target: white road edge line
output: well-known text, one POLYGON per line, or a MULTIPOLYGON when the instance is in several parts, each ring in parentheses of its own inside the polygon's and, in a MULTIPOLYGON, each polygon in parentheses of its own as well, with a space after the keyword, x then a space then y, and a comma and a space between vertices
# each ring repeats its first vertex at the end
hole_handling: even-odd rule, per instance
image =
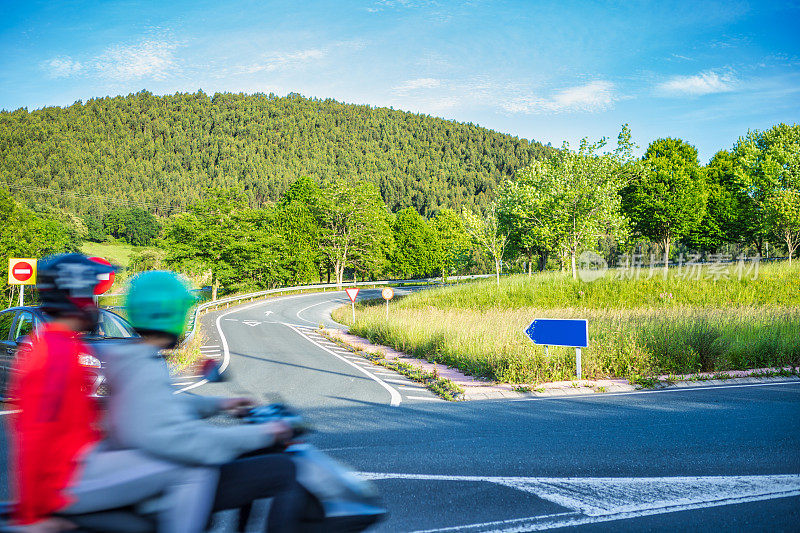
POLYGON ((322 349, 365 374, 367 376, 378 383, 389 392, 391 397, 390 404, 392 406, 399 406, 402 401, 402 398, 398 391, 393 388, 376 376, 367 371, 361 367, 341 356, 310 338, 297 328, 290 324, 283 324, 285 325, 316 346, 322 349))
POLYGON ((339 299, 331 299, 333 300, 328 300, 310 305, 300 310, 296 313, 296 315, 299 319, 312 324, 316 324, 314 322, 306 319, 300 316, 301 313, 310 308, 320 305, 333 302, 339 301, 339 299))
POLYGON ((414 396, 406 395, 406 398, 411 399, 417 400, 432 401, 445 401, 438 397, 430 397, 414 396))
POLYGON ((598 398, 602 397, 660 393, 677 392, 681 392, 697 390, 705 390, 752 387, 786 385, 800 385, 800 380, 795 381, 760 383, 725 385, 719 385, 688 387, 684 387, 665 389, 622 392, 613 393, 569 395, 560 396, 514 399, 509 401, 516 402, 524 402, 544 400, 557 400, 581 398, 598 398))
MULTIPOLYGON (((302 294, 290 296, 263 299, 249 305, 241 307, 237 306, 218 317, 216 321, 216 326, 221 338, 223 353, 223 362, 220 368, 220 374, 226 369, 230 361, 230 354, 227 340, 221 328, 221 319, 230 314, 277 301, 282 300, 293 299, 308 296, 316 295, 316 292, 311 294, 302 294)), ((204 379, 196 383, 176 391, 172 394, 177 394, 188 391, 208 383, 208 380, 204 379)), ((291 327, 294 329, 293 325, 286 323, 280 323, 291 327)), ((236 320, 234 319, 225 319, 228 320, 236 320)))
MULTIPOLYGON (((237 307, 220 315, 216 320, 216 327, 221 339, 223 354, 223 361, 219 369, 221 375, 230 363, 230 353, 227 341, 221 327, 221 319, 230 314, 251 308, 264 303, 262 300, 258 302, 244 307, 237 307)), ((177 394, 188 391, 208 383, 208 379, 203 379, 193 384, 189 385, 174 392, 173 394, 177 394)))

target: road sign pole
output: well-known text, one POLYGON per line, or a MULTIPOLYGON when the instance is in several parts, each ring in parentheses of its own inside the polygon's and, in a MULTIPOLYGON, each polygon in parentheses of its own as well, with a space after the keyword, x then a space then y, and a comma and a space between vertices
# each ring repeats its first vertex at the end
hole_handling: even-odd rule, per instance
POLYGON ((581 376, 581 349, 580 347, 576 347, 576 370, 577 378, 578 380, 582 379, 581 376))
POLYGON ((354 302, 351 302, 352 313, 352 317, 353 325, 355 322, 355 313, 354 302))
POLYGON ((389 315, 389 299, 385 300, 386 306, 386 319, 388 323, 389 315))
POLYGON ((22 307, 24 306, 24 285, 20 285, 19 288, 20 288, 19 297, 19 306, 22 307))
POLYGON ((548 357, 548 345, 545 345, 544 348, 544 353, 545 357, 548 357))

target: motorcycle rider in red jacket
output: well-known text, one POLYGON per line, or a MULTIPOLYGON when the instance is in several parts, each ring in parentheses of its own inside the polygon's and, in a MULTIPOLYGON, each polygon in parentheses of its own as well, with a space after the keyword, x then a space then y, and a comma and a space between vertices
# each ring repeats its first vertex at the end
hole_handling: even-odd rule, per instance
POLYGON ((170 505, 159 513, 159 530, 174 532, 202 531, 210 510, 218 475, 217 469, 182 465, 157 459, 137 450, 109 449, 103 444, 100 426, 101 413, 94 398, 90 397, 89 373, 80 363, 81 356, 91 354, 91 350, 79 337, 96 326, 99 314, 92 295, 100 275, 113 271, 117 267, 99 264, 79 254, 62 254, 39 261, 37 284, 42 309, 53 321, 36 330, 16 358, 10 394, 16 399, 19 412, 13 415, 11 426, 13 485, 17 500, 14 512, 15 521, 33 531, 57 531, 71 527, 68 515, 98 511, 131 505, 162 494, 169 496, 170 505))

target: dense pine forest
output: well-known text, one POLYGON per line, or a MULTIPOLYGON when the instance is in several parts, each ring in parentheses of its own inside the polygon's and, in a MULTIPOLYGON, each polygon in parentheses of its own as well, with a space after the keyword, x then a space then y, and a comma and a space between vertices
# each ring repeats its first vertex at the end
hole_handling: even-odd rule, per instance
POLYGON ((320 182, 338 178, 367 180, 375 184, 392 212, 411 206, 424 216, 431 216, 441 207, 486 206, 494 199, 499 184, 551 150, 543 145, 473 125, 385 108, 345 104, 329 99, 309 99, 293 93, 285 97, 261 94, 216 94, 211 97, 202 92, 157 96, 145 90, 136 94, 78 102, 66 108, 50 107, 30 112, 24 109, 0 113, 0 183, 11 189, 15 198, 26 204, 43 203, 86 217, 99 219, 116 207, 136 204, 162 217, 182 210, 199 201, 207 188, 242 188, 251 208, 277 201, 298 176, 307 175, 320 182))

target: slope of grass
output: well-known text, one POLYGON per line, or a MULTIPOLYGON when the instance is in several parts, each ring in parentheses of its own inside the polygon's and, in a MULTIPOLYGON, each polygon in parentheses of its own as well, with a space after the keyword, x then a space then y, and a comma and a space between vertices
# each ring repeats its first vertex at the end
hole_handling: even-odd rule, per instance
MULTIPOLYGON (((663 373, 690 373, 800 364, 800 268, 783 264, 761 266, 757 278, 745 277, 714 281, 679 278, 673 271, 668 279, 604 279, 589 283, 574 280, 555 272, 532 277, 516 276, 503 280, 499 288, 489 281, 420 292, 393 302, 388 323, 381 302, 360 304, 351 332, 417 356, 453 366, 473 375, 506 382, 523 383, 571 379, 575 373, 573 348, 550 348, 548 357, 522 333, 533 318, 588 318, 591 345, 583 351, 583 372, 586 377, 625 377, 632 379, 663 373)), ((334 318, 348 324, 350 314, 341 310, 334 318)))
POLYGON ((104 258, 111 262, 124 268, 128 267, 132 255, 141 248, 121 242, 117 242, 99 243, 86 241, 81 248, 81 252, 89 256, 96 256, 104 258))

